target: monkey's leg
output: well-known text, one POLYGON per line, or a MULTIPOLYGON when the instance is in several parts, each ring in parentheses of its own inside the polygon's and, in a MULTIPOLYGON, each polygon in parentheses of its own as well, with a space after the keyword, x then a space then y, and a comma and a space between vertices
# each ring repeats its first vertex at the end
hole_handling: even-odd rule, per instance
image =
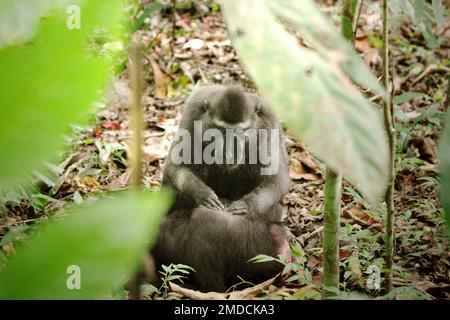
POLYGON ((227 227, 230 216, 222 211, 208 209, 199 207, 194 210, 191 216, 189 229, 191 237, 187 250, 189 257, 187 257, 191 264, 197 272, 194 275, 195 283, 201 291, 211 291, 224 292, 228 289, 225 283, 226 264, 229 259, 227 255, 227 246, 229 245, 227 239, 227 227))
POLYGON ((250 259, 260 254, 276 257, 280 255, 288 256, 290 251, 284 227, 280 225, 262 220, 249 219, 244 216, 232 216, 232 221, 230 227, 229 245, 233 252, 230 252, 231 258, 231 263, 227 277, 227 284, 233 284, 238 282, 238 275, 245 280, 256 283, 264 281, 276 275, 282 271, 284 266, 278 262, 267 262, 257 263, 249 262, 250 259))
POLYGON ((224 292, 227 288, 224 281, 224 260, 223 243, 217 235, 216 231, 220 230, 223 221, 224 213, 219 211, 199 207, 190 214, 185 212, 179 211, 174 212, 165 219, 161 226, 157 241, 152 252, 158 267, 160 270, 162 264, 167 265, 171 263, 178 264, 185 264, 195 269, 187 281, 188 287, 204 291, 213 291, 224 292))

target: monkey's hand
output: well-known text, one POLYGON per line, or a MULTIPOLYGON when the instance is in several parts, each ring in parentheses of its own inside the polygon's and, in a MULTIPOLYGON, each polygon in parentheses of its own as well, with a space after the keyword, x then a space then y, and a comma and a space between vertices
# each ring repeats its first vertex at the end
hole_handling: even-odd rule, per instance
POLYGON ((242 200, 239 200, 232 202, 230 206, 227 208, 227 212, 228 211, 234 215, 244 215, 248 213, 248 206, 246 202, 242 200))
POLYGON ((219 210, 224 210, 224 206, 214 191, 209 188, 204 188, 206 189, 199 192, 199 196, 197 200, 197 203, 201 206, 203 206, 207 208, 219 210))

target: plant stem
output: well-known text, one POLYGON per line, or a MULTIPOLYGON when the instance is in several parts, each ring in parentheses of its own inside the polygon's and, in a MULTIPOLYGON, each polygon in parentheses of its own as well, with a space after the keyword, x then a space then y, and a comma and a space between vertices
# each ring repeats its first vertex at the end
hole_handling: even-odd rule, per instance
POLYGON ((394 192, 395 170, 395 152, 396 146, 394 122, 393 121, 393 107, 390 94, 389 93, 389 28, 388 5, 387 0, 383 0, 382 8, 383 22, 383 43, 382 56, 383 60, 382 71, 382 77, 383 85, 388 92, 388 94, 383 106, 385 127, 388 138, 390 157, 389 181, 385 196, 386 206, 386 232, 385 243, 386 247, 385 262, 386 273, 385 274, 385 288, 386 292, 390 292, 393 288, 392 270, 394 250, 394 192))
MULTIPOLYGON (((324 261, 323 265, 324 271, 323 288, 322 295, 324 298, 334 296, 339 293, 339 233, 340 223, 342 176, 338 173, 327 167, 325 182, 324 226, 323 231, 323 249, 324 261)), ((353 45, 356 34, 359 16, 362 4, 362 0, 344 0, 342 10, 342 19, 341 32, 348 41, 353 45), (347 32, 348 26, 351 26, 351 32, 347 32)))
POLYGON ((131 66, 130 77, 131 89, 133 93, 133 100, 130 109, 130 129, 132 130, 131 143, 131 166, 132 170, 131 181, 131 186, 135 189, 140 189, 142 182, 142 160, 143 156, 142 152, 143 134, 143 117, 142 94, 142 49, 136 45, 131 45, 131 66))
MULTIPOLYGON (((130 79, 131 89, 133 93, 133 100, 130 109, 130 125, 129 129, 132 131, 131 144, 131 187, 136 190, 140 189, 142 182, 142 165, 143 151, 142 153, 143 119, 142 92, 142 48, 134 44, 131 44, 130 53, 131 62, 130 79)), ((140 287, 142 275, 142 265, 133 278, 130 283, 129 298, 133 300, 139 300, 141 295, 140 292, 140 287)))
MULTIPOLYGON (((325 181, 325 193, 324 216, 323 241, 323 275, 324 273, 322 297, 326 298, 339 294, 339 233, 340 223, 342 176, 338 173, 327 167, 325 181)), ((342 10, 342 21, 341 32, 348 41, 353 44, 356 33, 359 15, 361 10, 362 0, 344 0, 342 10), (351 32, 347 32, 348 25, 352 28, 351 32)))
POLYGON ((342 19, 341 26, 341 32, 348 41, 353 45, 355 40, 357 29, 358 22, 363 1, 361 0, 344 0, 342 7, 341 18, 342 19), (351 33, 348 33, 346 29, 347 27, 351 27, 351 33))
POLYGON ((328 168, 327 167, 326 174, 325 193, 324 216, 323 243, 323 288, 322 295, 324 298, 338 295, 339 290, 339 238, 340 216, 341 187, 342 183, 341 175, 328 168))

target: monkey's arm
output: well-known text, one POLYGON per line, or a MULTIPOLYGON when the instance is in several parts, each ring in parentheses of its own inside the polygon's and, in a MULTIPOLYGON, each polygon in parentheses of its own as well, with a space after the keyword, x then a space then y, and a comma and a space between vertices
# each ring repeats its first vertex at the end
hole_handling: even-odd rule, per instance
POLYGON ((280 202, 285 194, 289 191, 290 184, 289 182, 289 178, 287 177, 274 176, 267 179, 258 187, 256 188, 250 193, 244 196, 241 200, 247 204, 248 208, 248 213, 251 215, 270 215, 271 213, 269 209, 280 202))
POLYGON ((178 196, 197 206, 204 206, 208 208, 220 210, 225 208, 214 191, 209 187, 188 168, 188 167, 171 164, 165 169, 163 185, 167 185, 172 188, 176 192, 178 196))
POLYGON ((262 215, 272 221, 272 210, 268 210, 280 202, 285 194, 289 192, 290 184, 290 180, 287 173, 287 166, 283 164, 281 169, 278 174, 271 176, 267 176, 261 181, 260 185, 237 201, 235 201, 226 209, 233 214, 240 215, 248 214, 251 216, 258 216, 262 215))

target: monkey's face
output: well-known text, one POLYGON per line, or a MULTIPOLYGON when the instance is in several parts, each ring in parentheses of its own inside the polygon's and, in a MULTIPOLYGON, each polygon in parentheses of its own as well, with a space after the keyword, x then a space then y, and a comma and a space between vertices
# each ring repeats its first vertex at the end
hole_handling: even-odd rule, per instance
POLYGON ((244 101, 220 101, 214 105, 212 105, 205 100, 206 109, 205 107, 207 129, 210 128, 215 128, 223 131, 227 129, 232 129, 240 131, 245 131, 251 128, 258 128, 258 113, 260 106, 260 101, 250 101, 244 97, 244 101))

